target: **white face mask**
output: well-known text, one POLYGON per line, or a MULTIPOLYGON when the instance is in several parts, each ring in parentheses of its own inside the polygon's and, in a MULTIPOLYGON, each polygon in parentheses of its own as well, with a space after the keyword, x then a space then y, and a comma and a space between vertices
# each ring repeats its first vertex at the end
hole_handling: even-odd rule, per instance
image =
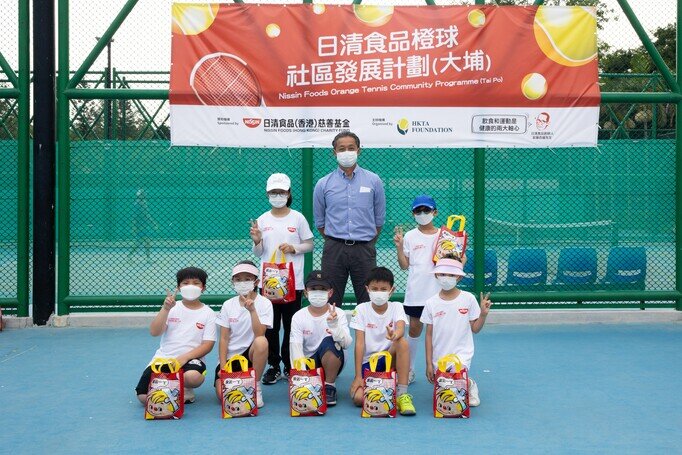
POLYGON ((452 289, 456 287, 457 285, 457 277, 455 276, 438 276, 437 279, 442 289, 447 291, 452 289))
POLYGON ((180 292, 184 300, 193 301, 198 299, 202 293, 202 288, 194 285, 186 285, 181 287, 180 288, 180 292))
POLYGON ((389 301, 390 292, 386 291, 369 291, 369 297, 371 302, 377 306, 381 306, 385 304, 389 301))
POLYGON ((255 286, 255 281, 241 281, 239 282, 233 282, 233 286, 235 290, 239 295, 244 296, 248 295, 252 291, 254 290, 255 286))
POLYGON ((432 221, 434 217, 433 213, 422 213, 414 215, 416 222, 421 225, 428 225, 432 221))
POLYGON ((343 151, 336 154, 337 161, 339 165, 345 168, 349 168, 356 164, 358 156, 358 151, 343 151))
POLYGON ((271 205, 275 208, 280 208, 285 207, 289 196, 285 195, 270 195, 268 198, 271 205))
POLYGON ((326 305, 328 301, 328 291, 322 290, 312 290, 308 292, 308 297, 307 295, 308 300, 312 306, 317 307, 322 307, 326 305))

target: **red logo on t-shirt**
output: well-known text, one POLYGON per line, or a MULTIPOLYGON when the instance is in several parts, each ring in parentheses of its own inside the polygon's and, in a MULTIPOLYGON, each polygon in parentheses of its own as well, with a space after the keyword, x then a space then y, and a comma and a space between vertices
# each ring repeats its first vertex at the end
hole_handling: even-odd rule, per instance
POLYGON ((372 323, 367 323, 366 327, 369 328, 377 328, 377 325, 372 323))
POLYGON ((231 317, 228 319, 230 323, 236 323, 240 320, 239 319, 235 317, 231 317))
POLYGON ((468 309, 466 308, 462 308, 458 309, 459 313, 463 315, 467 314, 468 313, 468 309))
POLYGON ((441 317, 446 315, 446 312, 444 311, 439 311, 434 314, 434 317, 441 317))
POLYGON ((196 325, 197 328, 201 330, 204 329, 205 325, 203 323, 197 322, 196 325))
POLYGON ((412 249, 416 251, 417 250, 426 248, 426 246, 422 244, 417 244, 419 245, 414 245, 416 246, 412 249))
POLYGON ((272 227, 263 227, 262 230, 263 232, 270 231, 274 230, 274 228, 272 227))
POLYGON ((308 330, 304 329, 303 331, 302 329, 302 334, 308 336, 308 335, 312 335, 313 332, 310 330, 308 330))
POLYGON ((167 322, 177 323, 180 322, 180 318, 174 317, 170 318, 169 319, 168 317, 167 322))
POLYGON ((287 227, 288 231, 293 233, 296 232, 297 229, 294 227, 288 227, 288 229, 287 227))

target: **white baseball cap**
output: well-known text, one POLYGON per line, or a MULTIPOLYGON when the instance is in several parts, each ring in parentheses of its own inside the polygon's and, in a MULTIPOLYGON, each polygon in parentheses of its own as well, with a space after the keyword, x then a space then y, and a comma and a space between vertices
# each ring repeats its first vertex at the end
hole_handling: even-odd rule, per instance
POLYGON ((463 270, 463 266, 461 262, 454 259, 444 258, 439 260, 438 260, 432 272, 432 273, 437 274, 449 274, 459 276, 465 276, 466 274, 463 270))
POLYGON ((291 184, 290 178, 286 174, 280 173, 275 173, 270 176, 267 181, 266 188, 266 192, 278 189, 287 191, 290 190, 291 184))

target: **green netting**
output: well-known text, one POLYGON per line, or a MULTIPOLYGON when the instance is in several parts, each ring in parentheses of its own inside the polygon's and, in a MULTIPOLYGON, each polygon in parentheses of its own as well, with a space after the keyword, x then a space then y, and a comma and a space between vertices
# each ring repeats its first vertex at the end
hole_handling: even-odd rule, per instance
MULTIPOLYGON (((167 141, 74 141, 71 152, 71 295, 160 295, 165 287, 171 286, 175 270, 188 265, 200 266, 209 272, 208 293, 217 294, 231 293, 229 270, 239 260, 252 258, 247 222, 269 208, 264 189, 265 181, 272 172, 286 172, 292 179, 294 209, 300 210, 303 184, 312 184, 336 166, 330 150, 315 149, 313 182, 302 182, 302 151, 295 149, 170 148, 167 141)), ((554 285, 558 290, 621 289, 674 290, 674 140, 602 141, 596 149, 494 149, 486 151, 486 248, 497 256, 496 280, 491 289, 535 289, 540 292, 554 285), (527 248, 541 249, 547 259, 541 287, 509 287, 508 264, 511 256, 527 248), (562 250, 579 247, 595 251, 597 272, 586 284, 557 282, 557 270, 562 250), (646 268, 629 283, 606 283, 608 255, 629 255, 644 247, 646 268)), ((392 238, 394 227, 413 228, 409 202, 422 191, 433 195, 439 204, 438 223, 453 212, 467 215, 472 250, 478 247, 473 232, 473 150, 460 149, 364 149, 359 164, 380 174, 386 186, 387 223, 377 245, 378 263, 395 271, 398 291, 403 292, 406 274, 398 268, 392 238)), ((313 265, 319 266, 322 241, 317 233, 313 265)))
MULTIPOLYGON (((0 299, 5 298, 15 299, 17 295, 17 195, 17 140, 0 140, 0 160, 3 164, 0 168, 0 211, 3 215, 3 221, 0 225, 0 273, 3 277, 0 283, 0 299)), ((17 308, 13 305, 12 307, 3 307, 5 312, 13 312, 17 308)))

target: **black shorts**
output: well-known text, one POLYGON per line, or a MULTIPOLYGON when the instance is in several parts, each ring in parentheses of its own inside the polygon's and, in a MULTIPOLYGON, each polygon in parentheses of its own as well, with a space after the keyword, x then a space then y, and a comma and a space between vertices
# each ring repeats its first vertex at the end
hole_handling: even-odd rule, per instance
MULTIPOLYGON (((147 394, 152 373, 151 366, 147 366, 142 375, 135 389, 138 396, 139 395, 147 394)), ((185 364, 182 368, 184 372, 191 371, 197 371, 203 375, 206 373, 206 365, 201 359, 192 359, 185 364)), ((161 372, 170 372, 166 365, 161 368, 161 372)))
POLYGON ((424 306, 406 306, 404 305, 403 307, 406 314, 411 317, 418 318, 418 320, 421 316, 424 308, 424 306))
MULTIPOLYGON (((247 359, 249 368, 253 367, 252 361, 249 357, 249 351, 252 345, 250 345, 240 354, 247 359)), ((214 382, 214 387, 219 378, 220 364, 218 364, 215 369, 214 382)), ((237 370, 237 371, 241 369, 241 365, 237 361, 233 361, 232 367, 233 371, 237 370)))

